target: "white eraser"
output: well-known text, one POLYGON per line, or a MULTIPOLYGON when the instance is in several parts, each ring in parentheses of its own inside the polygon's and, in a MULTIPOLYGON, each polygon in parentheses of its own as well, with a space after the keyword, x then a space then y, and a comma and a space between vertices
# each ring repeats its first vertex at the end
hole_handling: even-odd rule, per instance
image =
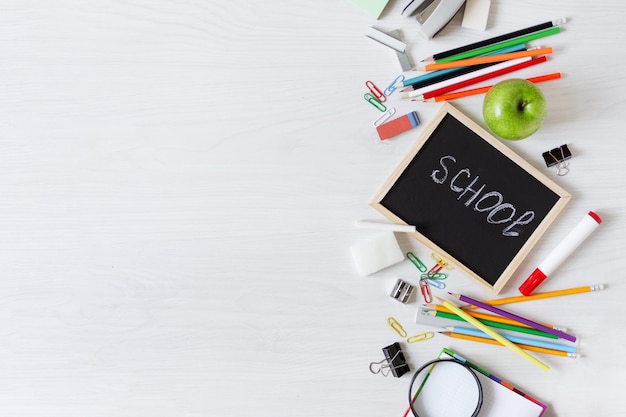
POLYGON ((355 262, 358 272, 360 276, 366 276, 381 270, 404 260, 404 256, 395 236, 393 232, 384 232, 376 235, 372 238, 357 243, 352 246, 350 250, 355 262))
POLYGON ((466 0, 465 5, 465 9, 461 26, 465 28, 480 30, 486 30, 491 1, 489 0, 466 0))

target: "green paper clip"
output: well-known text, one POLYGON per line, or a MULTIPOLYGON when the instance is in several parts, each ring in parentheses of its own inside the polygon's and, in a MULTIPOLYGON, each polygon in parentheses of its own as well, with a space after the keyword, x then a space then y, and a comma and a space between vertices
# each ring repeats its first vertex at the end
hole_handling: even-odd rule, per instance
POLYGON ((364 99, 374 106, 377 109, 382 112, 386 111, 387 107, 378 100, 375 96, 370 93, 365 93, 364 95, 364 99))
POLYGON ((420 272, 424 273, 428 270, 425 264, 415 255, 411 252, 407 252, 406 254, 407 258, 411 261, 420 272))

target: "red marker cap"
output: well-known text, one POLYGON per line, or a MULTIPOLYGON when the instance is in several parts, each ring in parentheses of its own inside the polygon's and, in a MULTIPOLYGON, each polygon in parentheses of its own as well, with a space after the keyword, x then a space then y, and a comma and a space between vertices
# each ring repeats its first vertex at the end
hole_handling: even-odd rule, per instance
POLYGON ((531 294, 543 281, 548 276, 538 269, 535 269, 533 272, 524 282, 519 288, 519 290, 523 295, 527 296, 531 294))

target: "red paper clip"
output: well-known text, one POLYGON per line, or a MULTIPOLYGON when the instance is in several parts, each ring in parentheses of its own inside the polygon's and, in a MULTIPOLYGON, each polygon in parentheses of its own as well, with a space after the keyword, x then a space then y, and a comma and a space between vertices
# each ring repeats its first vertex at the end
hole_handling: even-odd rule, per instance
POLYGON ((366 86, 373 95, 381 102, 385 102, 386 100, 386 96, 380 90, 373 82, 368 80, 365 84, 366 86))
POLYGON ((423 298, 425 303, 429 304, 433 302, 433 298, 428 283, 425 279, 420 279, 419 282, 419 287, 423 298))

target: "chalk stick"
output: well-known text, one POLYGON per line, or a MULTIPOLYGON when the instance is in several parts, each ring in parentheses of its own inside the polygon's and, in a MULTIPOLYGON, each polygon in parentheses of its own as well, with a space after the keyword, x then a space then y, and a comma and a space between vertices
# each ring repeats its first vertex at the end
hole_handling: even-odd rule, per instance
POLYGON ((416 232, 416 227, 412 225, 403 225, 391 223, 387 223, 372 221, 363 220, 359 220, 355 222, 355 227, 359 228, 390 231, 397 232, 413 233, 416 232))
POLYGON ((413 128, 419 125, 419 119, 417 113, 414 111, 382 124, 376 128, 378 134, 381 140, 384 140, 399 134, 403 132, 413 128))
POLYGON ((353 258, 358 272, 360 276, 367 276, 404 260, 404 255, 393 232, 388 232, 377 233, 374 237, 364 240, 353 245, 350 249, 353 258))

